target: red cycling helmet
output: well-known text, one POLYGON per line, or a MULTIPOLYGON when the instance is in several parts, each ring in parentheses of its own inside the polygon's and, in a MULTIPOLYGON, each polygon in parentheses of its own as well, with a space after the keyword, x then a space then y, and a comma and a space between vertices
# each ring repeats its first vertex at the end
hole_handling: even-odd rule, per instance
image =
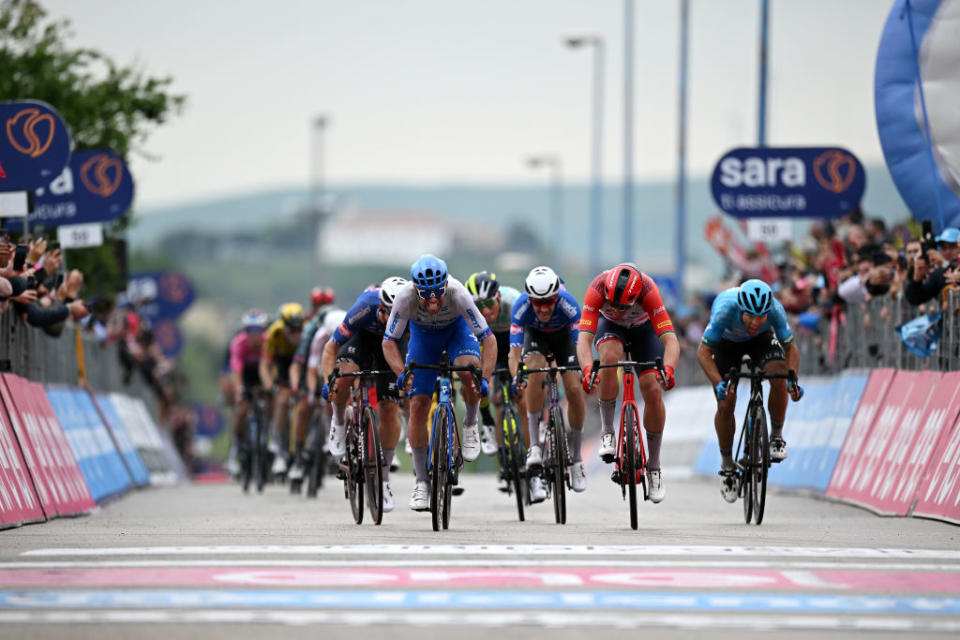
POLYGON ((609 270, 605 282, 605 292, 604 297, 607 302, 620 309, 627 309, 636 302, 642 290, 642 276, 639 270, 635 265, 628 263, 623 263, 609 270))
POLYGON ((314 287, 311 292, 311 302, 315 305, 321 305, 332 304, 334 301, 334 294, 333 290, 327 287, 314 287))

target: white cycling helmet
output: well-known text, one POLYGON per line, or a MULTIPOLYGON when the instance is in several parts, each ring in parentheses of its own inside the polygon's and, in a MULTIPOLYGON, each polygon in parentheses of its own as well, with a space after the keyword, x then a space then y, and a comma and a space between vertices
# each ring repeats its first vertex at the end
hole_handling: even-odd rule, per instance
POLYGON ((541 299, 550 298, 557 295, 560 289, 560 280, 556 273, 550 268, 545 266, 538 266, 530 271, 525 281, 525 290, 531 299, 541 299))
POLYGON ((325 314, 323 321, 322 326, 327 335, 333 335, 337 328, 344 320, 346 316, 346 311, 341 309, 332 309, 325 314))
POLYGON ((408 280, 401 277, 394 276, 386 279, 380 285, 379 297, 382 304, 386 307, 391 308, 396 297, 402 288, 408 284, 408 280))

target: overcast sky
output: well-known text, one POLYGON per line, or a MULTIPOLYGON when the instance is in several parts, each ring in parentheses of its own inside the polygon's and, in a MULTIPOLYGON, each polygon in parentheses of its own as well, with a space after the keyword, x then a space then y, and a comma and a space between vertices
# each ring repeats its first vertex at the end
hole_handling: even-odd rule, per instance
MULTIPOLYGON (((173 90, 189 97, 185 113, 152 135, 145 149, 160 160, 132 159, 139 209, 265 189, 309 184, 312 119, 322 113, 331 120, 325 136, 327 183, 386 182, 398 184, 502 183, 539 184, 545 178, 526 167, 524 157, 536 152, 558 152, 568 181, 586 181, 589 175, 591 51, 564 48, 563 36, 596 33, 607 42, 604 177, 613 184, 623 179, 623 0, 278 0, 199 0, 40 0, 53 16, 71 18, 76 35, 71 44, 97 48, 122 64, 136 63, 149 74, 173 76, 173 90)), ((892 0, 771 0, 769 145, 844 145, 867 163, 882 162, 873 109, 873 76, 877 43, 892 0)), ((689 171, 706 175, 724 150, 756 142, 757 65, 759 0, 691 0, 689 171)), ((634 165, 637 179, 674 177, 676 168, 679 1, 636 0, 634 165)))

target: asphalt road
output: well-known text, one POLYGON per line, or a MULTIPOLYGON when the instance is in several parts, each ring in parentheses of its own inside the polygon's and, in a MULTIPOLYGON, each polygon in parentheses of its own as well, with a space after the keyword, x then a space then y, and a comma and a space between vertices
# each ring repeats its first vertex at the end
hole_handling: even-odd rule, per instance
POLYGON ((665 475, 666 501, 641 504, 639 531, 630 530, 627 507, 616 488, 603 474, 591 476, 587 493, 568 496, 568 524, 555 525, 550 503, 527 508, 527 522, 518 522, 512 498, 496 491, 492 475, 464 475, 465 495, 455 498, 450 530, 433 533, 429 513, 414 513, 405 506, 413 483, 408 474, 394 474, 397 507, 380 526, 353 523, 341 486, 327 486, 316 501, 292 495, 273 485, 262 495, 243 495, 235 485, 197 485, 137 491, 88 515, 0 532, 0 637, 58 638, 317 637, 388 633, 392 640, 452 633, 463 639, 498 636, 582 638, 584 632, 616 633, 621 628, 653 630, 660 637, 702 636, 705 631, 750 638, 768 637, 772 629, 782 637, 958 637, 960 633, 960 528, 942 522, 878 517, 861 509, 804 496, 770 492, 763 525, 744 525, 740 504, 729 505, 720 498, 718 481, 665 475))

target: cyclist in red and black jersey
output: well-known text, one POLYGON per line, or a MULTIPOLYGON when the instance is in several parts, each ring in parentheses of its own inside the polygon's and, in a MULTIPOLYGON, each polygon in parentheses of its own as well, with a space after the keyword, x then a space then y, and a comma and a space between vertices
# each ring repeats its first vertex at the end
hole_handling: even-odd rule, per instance
MULTIPOLYGON (((665 418, 662 390, 670 390, 675 385, 674 372, 679 356, 679 342, 655 282, 631 263, 622 263, 598 275, 588 287, 582 308, 577 347, 577 356, 582 369, 583 389, 589 393, 594 390, 590 384, 593 355, 592 347, 596 346, 602 364, 610 364, 624 360, 628 353, 631 360, 648 362, 662 356, 667 379, 660 379, 654 369, 637 371, 639 388, 644 401, 643 422, 648 442, 647 477, 650 498, 655 504, 663 500, 664 492, 660 468, 660 450, 665 418)), ((599 371, 599 399, 602 433, 599 454, 606 463, 612 462, 615 456, 614 415, 619 386, 616 369, 608 368, 599 371)))

